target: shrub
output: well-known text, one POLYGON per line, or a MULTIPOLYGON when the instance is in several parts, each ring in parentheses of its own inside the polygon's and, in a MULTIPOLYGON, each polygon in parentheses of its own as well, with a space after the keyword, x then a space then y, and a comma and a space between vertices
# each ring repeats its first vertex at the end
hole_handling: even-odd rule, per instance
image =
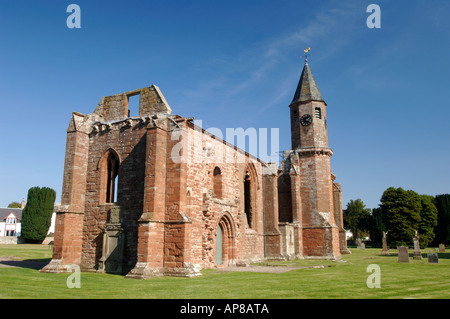
POLYGON ((51 218, 53 211, 54 204, 56 196, 56 192, 52 189, 47 187, 39 188, 41 187, 31 187, 28 192, 26 208, 25 206, 22 216, 21 237, 30 242, 42 242, 45 238, 48 232, 51 222, 51 218))

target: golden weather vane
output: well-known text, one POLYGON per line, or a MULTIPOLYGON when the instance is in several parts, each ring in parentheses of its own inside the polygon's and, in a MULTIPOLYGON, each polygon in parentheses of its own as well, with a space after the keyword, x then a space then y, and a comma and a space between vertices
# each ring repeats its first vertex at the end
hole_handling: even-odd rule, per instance
POLYGON ((312 49, 309 47, 304 50, 304 54, 305 62, 309 61, 307 60, 308 56, 308 52, 312 49))

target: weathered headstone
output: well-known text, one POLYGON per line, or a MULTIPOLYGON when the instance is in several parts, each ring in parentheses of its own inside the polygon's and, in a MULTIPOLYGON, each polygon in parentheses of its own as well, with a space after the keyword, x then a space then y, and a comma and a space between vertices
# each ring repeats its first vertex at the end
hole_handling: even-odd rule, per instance
POLYGON ((359 247, 360 249, 365 250, 365 243, 362 242, 359 247))
POLYGON ((420 252, 420 247, 419 238, 416 230, 415 235, 413 238, 414 246, 414 259, 418 259, 420 260, 422 259, 421 250, 420 252))
POLYGON ((428 253, 427 255, 428 259, 428 263, 433 264, 437 264, 438 262, 438 253, 428 253))
POLYGON ((445 244, 440 244, 439 247, 439 252, 441 253, 445 253, 445 244))
POLYGON ((383 230, 382 246, 382 255, 389 255, 389 253, 387 245, 387 238, 385 230, 384 232, 383 230))
POLYGON ((125 237, 124 230, 121 224, 122 223, 121 208, 120 206, 111 206, 108 216, 108 221, 105 228, 102 229, 103 240, 102 251, 102 257, 100 258, 97 272, 103 272, 121 274, 123 270, 124 241, 125 237))
POLYGON ((357 248, 361 248, 361 244, 362 242, 361 238, 357 238, 356 241, 357 248))
POLYGON ((399 248, 398 246, 398 262, 401 263, 409 263, 409 258, 408 247, 404 246, 400 246, 399 248))

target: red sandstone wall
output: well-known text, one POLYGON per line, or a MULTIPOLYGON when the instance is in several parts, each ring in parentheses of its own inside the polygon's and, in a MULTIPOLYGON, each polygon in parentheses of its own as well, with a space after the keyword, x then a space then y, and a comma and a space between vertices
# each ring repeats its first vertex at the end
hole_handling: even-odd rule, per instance
POLYGON ((233 237, 231 241, 234 245, 233 256, 229 256, 229 262, 243 260, 254 260, 264 258, 263 230, 262 193, 262 172, 261 163, 255 161, 253 164, 255 176, 253 217, 252 228, 249 227, 244 211, 244 176, 249 160, 249 156, 239 152, 232 146, 203 133, 191 126, 188 131, 190 159, 186 167, 187 171, 187 190, 190 195, 187 213, 192 221, 191 243, 192 253, 192 262, 204 265, 206 267, 215 266, 215 241, 217 225, 221 216, 226 213, 232 219, 233 237), (219 167, 222 175, 222 197, 214 195, 214 167, 219 167))
MULTIPOLYGON (((227 252, 227 262, 234 262, 240 260, 256 260, 264 257, 263 217, 262 208, 263 193, 261 163, 255 162, 252 169, 253 182, 252 186, 253 217, 252 228, 248 226, 244 211, 243 182, 249 156, 241 153, 232 146, 211 137, 189 128, 190 135, 189 146, 192 150, 192 158, 187 161, 176 162, 172 152, 178 142, 164 128, 170 127, 155 128, 143 125, 137 120, 132 120, 131 125, 125 121, 112 123, 109 128, 103 125, 99 125, 99 131, 89 135, 89 148, 85 149, 87 160, 84 215, 78 215, 84 220, 78 224, 83 226, 81 239, 82 243, 81 262, 84 270, 94 270, 102 254, 102 229, 106 224, 111 203, 105 203, 105 187, 103 183, 105 171, 101 164, 106 152, 112 148, 120 159, 118 186, 118 205, 122 206, 123 226, 126 232, 125 259, 130 269, 137 261, 147 262, 149 267, 183 268, 184 263, 189 262, 207 267, 215 266, 215 236, 219 219, 224 213, 231 219, 229 246, 227 252), (214 180, 213 173, 216 166, 220 168, 222 177, 222 193, 220 197, 214 195, 214 180), (203 148, 223 153, 223 162, 209 161, 203 148), (201 153, 193 149, 199 146, 197 142, 200 136, 201 153), (188 218, 189 222, 183 222, 184 217, 188 218)), ((59 246, 70 249, 65 241, 59 246)), ((65 239, 71 238, 65 229, 65 239)))
POLYGON ((106 226, 108 210, 113 204, 105 203, 105 187, 101 187, 102 180, 106 177, 101 175, 106 173, 106 169, 101 167, 101 158, 109 149, 113 149, 118 155, 121 162, 119 171, 118 188, 118 204, 122 207, 123 225, 126 230, 126 244, 125 257, 129 262, 129 268, 136 262, 137 250, 137 221, 141 216, 143 209, 146 141, 145 136, 147 130, 145 126, 139 125, 137 121, 133 121, 135 125, 127 127, 125 122, 113 123, 110 129, 101 131, 90 136, 86 189, 86 203, 84 209, 83 245, 82 262, 84 268, 93 268, 101 257, 102 247, 102 238, 101 229, 106 226))

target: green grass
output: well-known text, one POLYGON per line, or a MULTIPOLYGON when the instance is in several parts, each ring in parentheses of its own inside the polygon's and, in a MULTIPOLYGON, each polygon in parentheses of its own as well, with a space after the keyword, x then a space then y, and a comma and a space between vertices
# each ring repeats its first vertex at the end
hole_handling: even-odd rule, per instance
MULTIPOLYGON (((37 270, 28 268, 0 268, 0 298, 87 298, 91 299, 102 298, 176 298, 190 299, 205 298, 235 299, 314 298, 368 298, 450 298, 450 253, 439 253, 439 264, 428 264, 426 256, 427 250, 423 250, 424 260, 411 260, 409 264, 398 264, 396 252, 391 250, 392 256, 380 256, 381 249, 351 249, 352 254, 343 256, 343 262, 312 260, 297 260, 285 262, 269 262, 273 265, 296 265, 300 266, 327 265, 331 267, 315 269, 311 268, 299 269, 284 273, 223 272, 213 269, 202 270, 202 276, 191 278, 162 277, 145 280, 128 279, 118 275, 87 273, 81 273, 81 289, 68 289, 66 282, 69 274, 53 274, 41 273, 37 270), (378 264, 381 271, 381 288, 367 288, 366 281, 369 275, 366 271, 368 264, 378 264)), ((33 245, 0 245, 0 256, 14 256, 19 259, 50 260, 51 251, 47 246, 33 245)))
POLYGON ((38 245, 26 244, 12 245, 14 244, 8 245, 0 244, 0 257, 14 257, 19 260, 40 260, 51 259, 52 255, 52 246, 48 245, 38 245))

